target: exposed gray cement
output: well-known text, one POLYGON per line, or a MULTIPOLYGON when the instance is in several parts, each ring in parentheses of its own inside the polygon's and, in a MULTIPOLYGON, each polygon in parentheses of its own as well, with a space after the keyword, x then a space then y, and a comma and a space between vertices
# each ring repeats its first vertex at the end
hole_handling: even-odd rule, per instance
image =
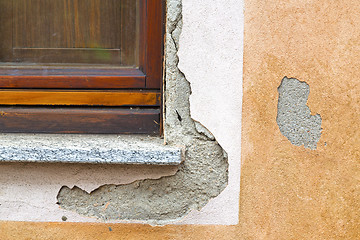
POLYGON ((71 189, 65 186, 61 188, 57 197, 58 203, 62 208, 73 211, 86 216, 92 216, 106 220, 144 220, 150 223, 164 223, 181 218, 193 209, 201 209, 212 198, 217 197, 227 185, 228 177, 228 163, 226 154, 210 133, 198 122, 196 127, 190 115, 189 97, 191 93, 190 84, 177 66, 178 62, 177 52, 179 47, 178 43, 182 25, 181 0, 167 0, 167 21, 165 55, 166 62, 164 90, 165 107, 164 112, 164 126, 166 143, 171 146, 185 146, 185 160, 179 167, 178 172, 173 176, 164 177, 158 180, 143 180, 124 185, 105 185, 89 193, 75 187, 71 189))
POLYGON ((182 159, 181 148, 173 146, 164 145, 163 141, 159 138, 138 135, 128 136, 106 135, 90 135, 68 134, 47 135, 45 134, 0 134, 0 139, 1 143, 0 150, 0 161, 11 162, 52 162, 75 163, 101 163, 124 164, 141 164, 164 165, 177 165, 181 163, 182 159))
POLYGON ((293 144, 297 146, 305 145, 303 147, 314 150, 317 148, 317 144, 321 136, 322 127, 321 126, 322 120, 320 114, 312 115, 308 106, 306 105, 310 91, 310 87, 306 82, 302 82, 294 78, 290 78, 284 77, 278 89, 279 94, 277 120, 277 123, 282 134, 293 144))

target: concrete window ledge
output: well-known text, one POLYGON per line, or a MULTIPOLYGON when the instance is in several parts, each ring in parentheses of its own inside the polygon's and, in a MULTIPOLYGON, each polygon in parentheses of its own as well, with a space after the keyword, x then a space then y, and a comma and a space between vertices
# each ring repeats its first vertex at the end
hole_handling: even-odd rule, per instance
POLYGON ((182 159, 182 151, 181 147, 165 146, 161 138, 138 135, 133 135, 129 136, 123 135, 91 135, 69 134, 0 134, 0 162, 38 162, 87 163, 132 164, 163 165, 177 165, 181 163, 182 159))

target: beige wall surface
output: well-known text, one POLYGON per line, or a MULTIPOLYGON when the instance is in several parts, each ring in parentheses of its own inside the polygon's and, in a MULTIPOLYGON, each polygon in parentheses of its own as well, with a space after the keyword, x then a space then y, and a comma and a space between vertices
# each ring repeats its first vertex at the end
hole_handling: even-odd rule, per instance
POLYGON ((205 126, 213 135, 227 153, 229 165, 228 172, 228 183, 226 188, 220 195, 213 199, 200 211, 194 211, 183 219, 182 223, 213 224, 221 224, 234 225, 238 223, 239 211, 238 205, 240 186, 241 134, 242 79, 243 55, 243 0, 228 0, 226 5, 220 0, 182 0, 182 6, 183 24, 178 51, 179 61, 178 66, 190 83, 192 92, 190 99, 191 117, 205 126))
POLYGON ((340 1, 328 0, 287 0, 281 1, 245 0, 244 86, 242 129, 242 165, 239 224, 235 226, 205 226, 193 225, 154 227, 143 225, 122 225, 58 223, 18 223, 4 222, 0 224, 1 239, 197 239, 244 239, 248 240, 273 239, 360 239, 360 96, 360 2, 349 0, 340 1), (309 84, 310 94, 307 103, 313 113, 321 114, 323 131, 316 150, 310 150, 300 146, 294 146, 281 133, 276 121, 278 97, 277 90, 284 76, 296 78, 309 84))

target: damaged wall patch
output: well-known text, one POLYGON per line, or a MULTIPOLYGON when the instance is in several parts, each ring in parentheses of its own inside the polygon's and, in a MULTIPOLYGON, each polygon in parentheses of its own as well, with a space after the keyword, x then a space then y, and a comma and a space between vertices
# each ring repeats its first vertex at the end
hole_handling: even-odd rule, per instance
POLYGON ((59 206, 64 209, 76 212, 84 216, 95 217, 104 221, 113 220, 139 220, 157 224, 165 224, 183 217, 193 209, 199 210, 203 207, 213 198, 219 195, 226 187, 228 183, 228 163, 227 154, 209 131, 191 118, 189 97, 191 93, 190 84, 178 67, 178 43, 182 27, 182 0, 167 0, 167 14, 165 56, 165 74, 164 93, 165 105, 164 130, 167 144, 171 146, 185 146, 185 160, 180 164, 176 175, 163 177, 155 180, 149 179, 139 180, 130 184, 116 185, 104 185, 89 193, 77 187, 71 188, 65 186, 60 189, 57 198, 59 206))
POLYGON ((305 148, 315 150, 321 135, 322 128, 321 127, 322 120, 320 114, 312 115, 308 106, 307 107, 307 102, 310 91, 309 85, 305 82, 300 81, 294 78, 290 78, 284 77, 278 89, 279 95, 277 117, 277 123, 282 134, 293 144, 297 146, 304 145, 305 148))

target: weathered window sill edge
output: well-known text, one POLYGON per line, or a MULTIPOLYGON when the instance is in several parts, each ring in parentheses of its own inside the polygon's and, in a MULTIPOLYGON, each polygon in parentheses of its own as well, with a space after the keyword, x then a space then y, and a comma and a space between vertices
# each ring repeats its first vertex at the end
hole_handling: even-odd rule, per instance
POLYGON ((182 147, 177 147, 164 145, 163 139, 141 135, 92 135, 70 134, 0 134, 0 162, 35 162, 58 163, 63 163, 122 164, 162 165, 179 165, 182 161, 182 147))

